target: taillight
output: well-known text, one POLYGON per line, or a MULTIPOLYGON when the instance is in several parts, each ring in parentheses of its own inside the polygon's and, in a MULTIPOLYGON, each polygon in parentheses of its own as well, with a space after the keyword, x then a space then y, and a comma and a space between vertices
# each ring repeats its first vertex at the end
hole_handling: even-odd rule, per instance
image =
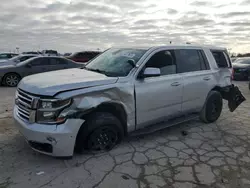
POLYGON ((231 82, 234 78, 234 69, 232 67, 232 69, 231 73, 232 71, 231 76, 231 82))

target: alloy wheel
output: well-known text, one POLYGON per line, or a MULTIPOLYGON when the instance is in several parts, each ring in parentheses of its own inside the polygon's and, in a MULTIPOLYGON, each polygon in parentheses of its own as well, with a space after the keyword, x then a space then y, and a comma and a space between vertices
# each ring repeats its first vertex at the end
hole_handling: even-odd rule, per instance
POLYGON ((9 75, 7 76, 5 81, 8 86, 12 86, 13 87, 17 85, 19 81, 19 79, 17 75, 9 75))

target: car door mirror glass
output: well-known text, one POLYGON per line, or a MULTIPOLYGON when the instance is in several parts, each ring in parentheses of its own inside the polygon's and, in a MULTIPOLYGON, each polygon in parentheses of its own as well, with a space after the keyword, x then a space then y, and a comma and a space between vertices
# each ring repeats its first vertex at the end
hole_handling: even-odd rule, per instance
POLYGON ((155 68, 149 67, 145 69, 143 75, 143 77, 156 77, 161 75, 161 70, 159 68, 155 68))

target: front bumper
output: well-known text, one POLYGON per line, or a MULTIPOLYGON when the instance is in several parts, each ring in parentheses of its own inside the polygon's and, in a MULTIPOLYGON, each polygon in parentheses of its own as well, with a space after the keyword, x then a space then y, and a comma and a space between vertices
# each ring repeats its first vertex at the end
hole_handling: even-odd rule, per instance
POLYGON ((14 117, 15 123, 18 128, 20 132, 25 138, 31 147, 33 149, 41 153, 53 156, 60 157, 68 157, 73 156, 75 143, 77 134, 81 126, 85 121, 81 119, 68 119, 64 124, 56 125, 50 125, 33 123, 31 124, 19 118, 16 107, 14 107, 13 115, 14 117))

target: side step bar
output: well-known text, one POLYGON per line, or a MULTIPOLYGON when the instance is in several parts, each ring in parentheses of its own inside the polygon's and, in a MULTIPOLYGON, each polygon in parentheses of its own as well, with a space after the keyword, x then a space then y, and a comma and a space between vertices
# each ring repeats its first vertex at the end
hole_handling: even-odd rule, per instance
POLYGON ((199 114, 191 114, 189 115, 183 116, 174 118, 167 121, 162 122, 157 124, 154 124, 142 129, 140 129, 131 133, 130 136, 137 136, 146 134, 150 134, 161 130, 172 126, 186 122, 192 120, 197 119, 199 118, 199 114))

